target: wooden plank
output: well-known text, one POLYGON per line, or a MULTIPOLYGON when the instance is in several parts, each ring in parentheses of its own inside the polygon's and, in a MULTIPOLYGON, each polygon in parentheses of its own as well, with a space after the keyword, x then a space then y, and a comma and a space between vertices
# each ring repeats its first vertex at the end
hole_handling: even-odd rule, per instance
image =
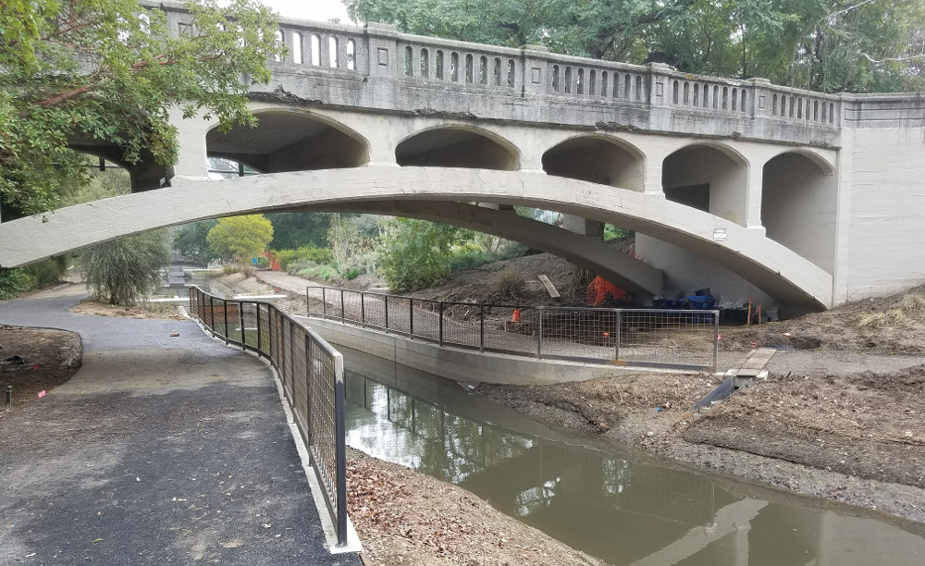
POLYGON ((752 369, 759 370, 763 368, 777 351, 775 348, 760 348, 752 354, 746 361, 742 369, 752 369))
POLYGON ((551 298, 560 298, 560 293, 556 289, 549 279, 545 274, 542 274, 537 277, 544 286, 551 298))

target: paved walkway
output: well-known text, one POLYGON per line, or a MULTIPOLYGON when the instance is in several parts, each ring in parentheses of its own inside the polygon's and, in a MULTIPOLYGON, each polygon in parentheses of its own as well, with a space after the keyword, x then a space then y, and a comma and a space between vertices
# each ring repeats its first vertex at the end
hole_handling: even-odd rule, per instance
POLYGON ((83 367, 70 381, 50 392, 45 398, 5 414, 0 425, 0 564, 72 565, 76 564, 147 565, 210 563, 252 565, 360 565, 357 554, 330 556, 308 485, 270 371, 256 359, 207 338, 194 322, 135 320, 73 314, 65 311, 80 298, 77 290, 66 289, 0 305, 0 324, 58 327, 79 332, 85 347, 83 367))

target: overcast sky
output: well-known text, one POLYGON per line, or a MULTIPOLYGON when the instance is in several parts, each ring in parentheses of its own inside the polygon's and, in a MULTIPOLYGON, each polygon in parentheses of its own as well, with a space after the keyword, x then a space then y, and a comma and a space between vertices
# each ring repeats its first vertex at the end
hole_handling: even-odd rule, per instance
POLYGON ((340 18, 343 25, 352 23, 348 18, 346 8, 341 0, 262 0, 263 3, 269 6, 283 17, 299 18, 320 21, 327 21, 333 18, 340 18))

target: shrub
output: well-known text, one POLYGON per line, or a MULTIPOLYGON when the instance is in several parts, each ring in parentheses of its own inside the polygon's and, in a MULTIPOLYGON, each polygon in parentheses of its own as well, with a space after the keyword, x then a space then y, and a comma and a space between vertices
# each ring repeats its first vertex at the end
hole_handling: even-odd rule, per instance
POLYGON ((496 278, 494 282, 496 296, 502 300, 515 300, 521 298, 524 294, 526 287, 526 281, 522 272, 512 269, 504 269, 496 278))
POLYGON ((460 231, 457 227, 423 221, 403 218, 394 218, 381 223, 382 230, 377 248, 383 276, 393 291, 398 292, 409 291, 424 288, 442 282, 450 274, 451 247, 460 231))
POLYGON ((263 256, 260 256, 256 258, 256 267, 259 268, 266 268, 269 266, 269 262, 268 258, 263 256))
POLYGON ((292 269, 293 264, 298 263, 326 264, 331 264, 334 258, 333 253, 330 249, 324 248, 301 247, 295 250, 290 249, 277 251, 276 258, 282 270, 292 273, 299 271, 292 269))
POLYGON ((153 291, 161 282, 160 270, 170 262, 170 253, 166 246, 163 231, 154 231, 110 241, 91 247, 82 254, 81 259, 85 270, 87 285, 97 298, 115 305, 133 305, 141 298, 153 291))
POLYGON ((23 269, 12 269, 0 272, 0 300, 15 298, 18 293, 34 288, 35 280, 33 276, 28 273, 23 269))

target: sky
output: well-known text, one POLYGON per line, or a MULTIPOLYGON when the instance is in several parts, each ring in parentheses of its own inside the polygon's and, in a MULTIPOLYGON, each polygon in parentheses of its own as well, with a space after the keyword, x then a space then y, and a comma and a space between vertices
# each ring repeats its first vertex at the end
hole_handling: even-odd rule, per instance
POLYGON ((261 0, 264 4, 269 6, 282 17, 298 18, 319 21, 327 21, 333 18, 341 18, 341 24, 351 24, 346 9, 341 0, 261 0))

